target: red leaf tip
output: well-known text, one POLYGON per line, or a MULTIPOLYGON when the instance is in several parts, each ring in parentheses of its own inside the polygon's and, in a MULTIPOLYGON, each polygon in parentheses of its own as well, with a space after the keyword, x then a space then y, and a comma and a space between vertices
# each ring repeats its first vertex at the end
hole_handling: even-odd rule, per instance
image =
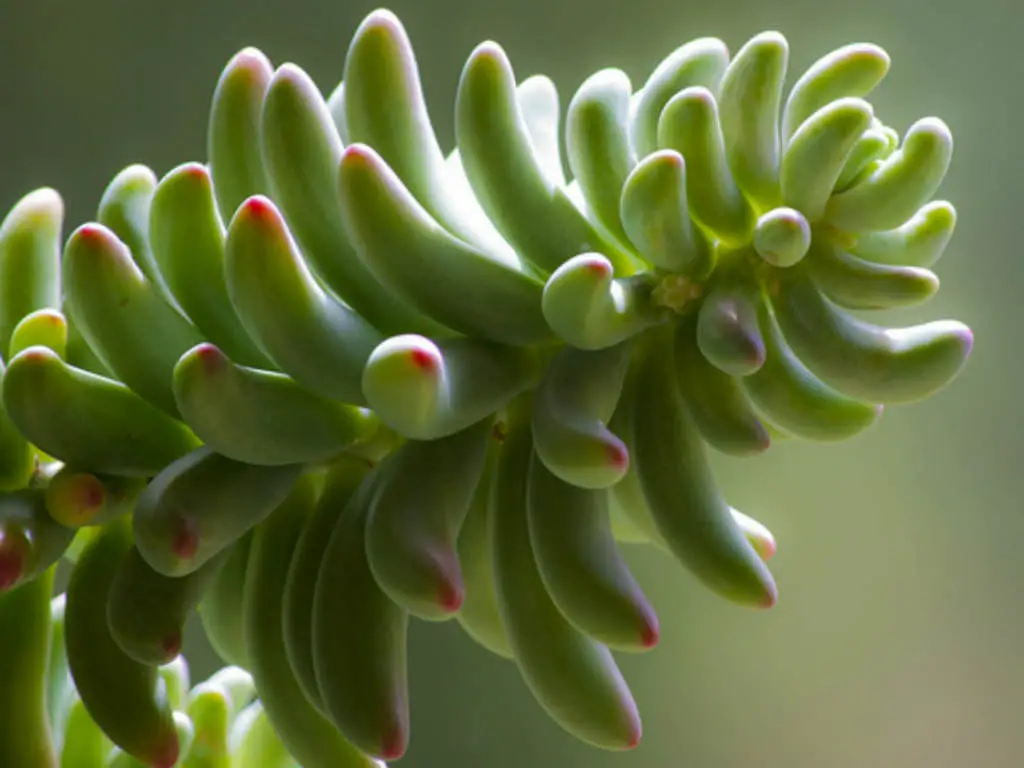
POLYGON ((626 743, 627 749, 635 749, 640 743, 642 736, 642 728, 638 718, 630 724, 630 729, 627 742, 626 743))
POLYGON ((195 348, 194 353, 197 359, 206 371, 214 371, 222 367, 227 363, 227 359, 222 351, 217 347, 210 343, 202 343, 195 348))
POLYGON ((41 345, 36 345, 27 348, 18 353, 14 359, 17 359, 39 363, 48 362, 55 359, 59 359, 55 352, 48 347, 41 345))
POLYGON ((614 468, 625 471, 629 468, 630 458, 628 448, 620 442, 615 442, 607 446, 609 464, 614 468))
POLYGON ((207 169, 202 163, 194 162, 188 162, 179 167, 179 173, 194 178, 200 178, 205 179, 209 177, 209 173, 207 169))
POLYGON ((78 227, 73 234, 73 238, 90 245, 99 245, 104 243, 109 239, 110 235, 109 230, 101 224, 97 223, 87 223, 78 227))
POLYGON ((35 319, 52 327, 62 327, 66 322, 62 314, 55 310, 41 310, 35 313, 35 319))
POLYGON ((394 723, 389 732, 385 734, 381 744, 380 758, 386 761, 395 761, 403 757, 406 751, 408 739, 407 729, 400 723, 394 723))
POLYGON ((655 617, 650 617, 645 623, 641 630, 641 644, 644 649, 653 649, 660 641, 660 630, 658 622, 655 617))
POLYGON ((460 583, 447 579, 443 579, 439 589, 438 598, 438 605, 447 612, 453 614, 459 611, 464 600, 464 591, 460 583))
POLYGON ((9 590, 20 582, 24 574, 26 567, 27 553, 20 546, 5 546, 9 540, 6 536, 0 541, 0 592, 9 590))
POLYGON ((351 166, 354 164, 361 164, 365 166, 370 166, 374 164, 376 154, 373 149, 364 144, 358 143, 353 143, 346 147, 343 152, 341 163, 345 166, 351 166))
POLYGON ((88 513, 89 517, 103 507, 106 500, 106 490, 98 478, 91 474, 82 473, 76 477, 77 483, 75 496, 77 509, 83 513, 88 513))
POLYGON ((199 546, 199 536, 194 522, 190 520, 180 520, 172 542, 172 552, 179 558, 185 560, 191 560, 195 555, 199 546))
POLYGON ((176 731, 170 740, 153 756, 151 764, 152 768, 173 768, 178 762, 180 755, 180 746, 176 731))
POLYGON ((416 346, 409 351, 409 357, 412 363, 418 368, 425 371, 433 371, 440 367, 440 362, 437 358, 431 351, 416 346))
POLYGON ((162 650, 166 653, 166 657, 169 661, 174 659, 180 654, 183 642, 181 631, 176 631, 162 638, 161 646, 162 650))
POLYGON ((659 150, 655 153, 660 161, 665 164, 677 168, 684 168, 685 164, 683 156, 678 151, 666 149, 662 150, 659 150))
POLYGON ((273 202, 267 197, 263 195, 253 195, 245 200, 241 205, 239 213, 243 213, 250 218, 264 223, 278 219, 278 212, 273 202))

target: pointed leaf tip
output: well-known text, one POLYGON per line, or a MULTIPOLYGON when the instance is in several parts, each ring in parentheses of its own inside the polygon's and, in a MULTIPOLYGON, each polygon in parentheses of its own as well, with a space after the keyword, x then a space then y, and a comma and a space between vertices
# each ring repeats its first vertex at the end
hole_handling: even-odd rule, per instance
POLYGON ((9 525, 0 530, 0 592, 6 591, 16 586, 22 579, 26 571, 30 554, 31 544, 25 533, 20 527, 9 525))

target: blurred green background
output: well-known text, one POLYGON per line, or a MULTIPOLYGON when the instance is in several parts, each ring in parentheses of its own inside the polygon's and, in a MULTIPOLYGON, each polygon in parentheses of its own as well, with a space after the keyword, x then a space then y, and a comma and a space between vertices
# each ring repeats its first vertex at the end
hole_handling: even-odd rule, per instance
MULTIPOLYGON (((1024 575, 1018 547, 1024 536, 1021 417, 1018 410, 1024 269, 1021 253, 1024 100, 1020 5, 1009 0, 865 0, 853 3, 812 0, 718 0, 704 4, 648 0, 439 0, 396 0, 391 3, 414 39, 436 130, 450 147, 453 99, 461 65, 476 42, 494 38, 507 49, 520 78, 543 71, 558 83, 564 103, 587 74, 606 66, 622 67, 638 86, 658 61, 680 43, 697 36, 718 35, 734 50, 759 30, 778 29, 791 41, 790 80, 819 55, 850 41, 881 43, 894 58, 892 73, 872 99, 881 118, 902 132, 918 117, 935 114, 948 121, 956 139, 954 162, 940 195, 956 203, 961 222, 939 270, 944 290, 925 308, 890 316, 894 323, 948 315, 968 322, 976 332, 975 354, 963 377, 924 404, 892 409, 874 430, 841 446, 781 445, 757 460, 715 460, 732 504, 771 525, 781 545, 773 564, 782 598, 771 613, 746 612, 711 597, 663 555, 633 547, 630 558, 662 617, 663 641, 653 653, 620 659, 644 715, 645 741, 630 755, 601 754, 565 736, 534 704, 513 666, 488 655, 463 636, 455 625, 414 624, 410 657, 414 738, 405 767, 490 766, 766 768, 977 767, 1022 765, 1024 698, 1024 575)), ((238 48, 255 44, 278 63, 299 62, 326 92, 340 79, 347 41, 373 3, 320 0, 183 0, 173 3, 116 0, 2 0, 0 9, 0 208, 40 184, 57 187, 66 197, 70 227, 90 217, 108 179, 129 162, 146 162, 160 175, 184 160, 205 160, 206 108, 220 69, 238 48)), ((194 630, 189 650, 196 675, 212 669, 215 659, 194 630)))

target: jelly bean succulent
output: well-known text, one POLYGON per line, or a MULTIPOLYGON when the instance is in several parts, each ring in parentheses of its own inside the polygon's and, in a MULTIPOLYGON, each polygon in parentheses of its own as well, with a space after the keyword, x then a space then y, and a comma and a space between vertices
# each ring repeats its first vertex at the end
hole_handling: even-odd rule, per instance
POLYGON ((731 506, 711 471, 711 452, 753 457, 780 440, 841 441, 872 427, 887 407, 923 400, 953 380, 970 356, 972 333, 951 319, 892 329, 871 323, 866 312, 922 304, 939 290, 934 267, 954 233, 955 208, 934 197, 951 161, 952 137, 942 120, 925 117, 901 134, 881 121, 866 99, 890 70, 888 54, 872 44, 849 44, 819 59, 787 89, 788 42, 777 32, 758 34, 733 53, 714 37, 687 42, 664 59, 638 88, 617 68, 586 78, 563 109, 551 78, 518 78, 501 46, 489 41, 473 50, 461 74, 454 106, 456 148, 446 155, 433 131, 411 43, 396 16, 380 9, 361 22, 347 51, 342 83, 325 96, 302 69, 247 47, 230 60, 213 89, 205 162, 185 162, 161 177, 140 163, 118 172, 100 198, 96 217, 66 235, 62 198, 53 189, 36 189, 12 207, 0 229, 0 346, 4 362, 0 419, 0 764, 15 766, 153 766, 370 766, 402 758, 410 740, 406 650, 409 621, 457 621, 469 637, 516 667, 533 697, 558 725, 593 747, 626 751, 641 740, 641 717, 613 654, 650 651, 659 641, 658 617, 620 552, 625 541, 664 551, 707 588, 742 607, 771 608, 778 590, 767 565, 776 543, 767 526, 731 506), (194 610, 226 668, 189 692, 181 631, 194 610), (54 573, 61 560, 73 563, 66 593, 53 597, 54 573))

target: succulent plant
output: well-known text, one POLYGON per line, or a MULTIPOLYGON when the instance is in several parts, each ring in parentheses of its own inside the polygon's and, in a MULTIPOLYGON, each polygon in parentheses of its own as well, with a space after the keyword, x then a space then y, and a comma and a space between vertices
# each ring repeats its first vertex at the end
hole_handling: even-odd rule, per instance
POLYGON ((0 712, 2 765, 152 766, 253 765, 360 766, 401 759, 411 737, 405 654, 409 620, 457 621, 476 642, 515 664, 541 707, 565 730, 600 749, 629 750, 641 740, 641 718, 612 652, 645 652, 659 642, 659 620, 619 551, 621 542, 642 542, 669 553, 710 590, 742 606, 770 608, 778 591, 767 564, 777 545, 768 527, 730 506, 712 474, 709 451, 752 457, 780 440, 840 441, 873 426, 886 406, 922 400, 953 380, 972 351, 971 330, 949 319, 899 329, 873 325, 861 312, 920 304, 939 290, 933 268, 954 233, 955 208, 934 198, 950 162, 953 140, 944 122, 926 117, 901 135, 877 118, 867 98, 890 70, 888 54, 872 44, 850 44, 819 59, 785 92, 789 44, 776 31, 756 35, 733 55, 718 38, 691 40, 667 56, 638 89, 621 69, 604 69, 583 81, 562 112, 554 81, 538 75, 520 81, 499 44, 480 44, 464 66, 455 103, 456 149, 445 156, 433 131, 410 41, 395 15, 376 10, 357 27, 338 88, 324 97, 303 69, 247 48, 230 59, 213 92, 206 163, 185 162, 160 178, 144 164, 127 167, 110 181, 93 220, 65 234, 63 202, 52 188, 33 191, 12 208, 0 229, 0 346, 4 364, 0 421, 0 712), (189 694, 181 628, 196 609, 213 647, 229 666, 189 694), (51 596, 60 559, 74 563, 66 595, 51 596))

